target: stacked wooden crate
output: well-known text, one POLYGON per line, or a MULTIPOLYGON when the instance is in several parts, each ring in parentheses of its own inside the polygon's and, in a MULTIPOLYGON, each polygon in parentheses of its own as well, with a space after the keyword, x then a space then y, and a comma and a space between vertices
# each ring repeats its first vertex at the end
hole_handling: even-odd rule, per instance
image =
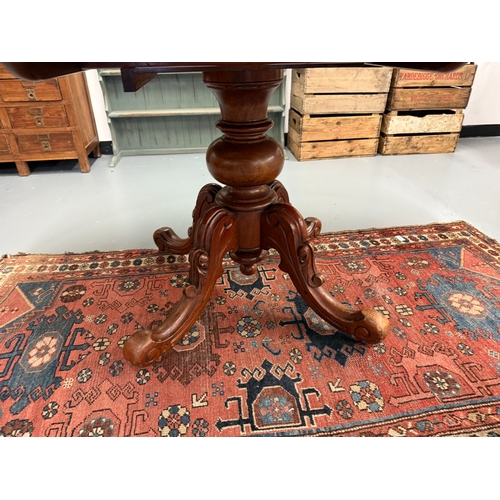
POLYGON ((393 78, 385 112, 382 121, 378 153, 385 155, 455 152, 464 117, 463 110, 468 103, 477 66, 473 64, 468 64, 450 73, 437 73, 409 70, 394 70, 393 78))
POLYGON ((350 67, 297 69, 292 71, 292 79, 287 146, 299 161, 306 160, 348 157, 375 156, 377 152, 382 115, 385 109, 393 70, 389 68, 380 68, 364 66, 350 67))

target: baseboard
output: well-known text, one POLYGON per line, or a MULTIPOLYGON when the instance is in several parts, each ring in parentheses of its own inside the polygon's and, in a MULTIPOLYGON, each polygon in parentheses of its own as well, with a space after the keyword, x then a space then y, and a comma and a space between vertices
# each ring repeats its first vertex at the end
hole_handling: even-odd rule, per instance
MULTIPOLYGON (((485 137, 500 136, 500 124, 489 124, 487 125, 467 125, 463 126, 460 135, 461 138, 474 137, 485 137)), ((101 141, 100 143, 101 153, 105 155, 113 155, 112 141, 101 141)), ((284 143, 287 144, 287 138, 288 134, 286 132, 284 135, 284 143)))
POLYGON ((101 154, 107 155, 111 155, 113 154, 112 141, 100 141, 100 146, 101 154))
POLYGON ((500 124, 488 124, 486 125, 464 125, 461 130, 460 137, 483 137, 500 136, 500 124))

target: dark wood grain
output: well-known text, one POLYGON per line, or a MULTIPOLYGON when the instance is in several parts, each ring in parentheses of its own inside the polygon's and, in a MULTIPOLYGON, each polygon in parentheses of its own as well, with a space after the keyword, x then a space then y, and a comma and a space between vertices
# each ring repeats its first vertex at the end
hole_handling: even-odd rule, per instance
POLYGON ((234 71, 272 69, 287 69, 313 67, 334 67, 357 66, 361 64, 392 67, 396 68, 440 72, 451 72, 467 63, 461 62, 346 62, 341 63, 337 62, 8 62, 3 63, 9 71, 16 76, 25 80, 38 81, 91 69, 120 68, 125 91, 135 91, 149 80, 143 75, 147 73, 151 74, 172 72, 213 71, 234 71), (137 77, 140 73, 143 77, 137 77))

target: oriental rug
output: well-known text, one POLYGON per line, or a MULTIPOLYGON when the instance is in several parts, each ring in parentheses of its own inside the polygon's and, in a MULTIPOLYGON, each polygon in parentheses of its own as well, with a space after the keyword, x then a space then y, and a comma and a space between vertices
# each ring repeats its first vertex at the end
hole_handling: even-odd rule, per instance
POLYGON ((228 257, 224 262, 224 271, 204 312, 186 337, 154 365, 140 370, 123 359, 122 346, 131 333, 165 318, 187 284, 188 257, 161 254, 157 249, 85 254, 4 256, 0 261, 0 436, 151 436, 182 437, 271 436, 500 436, 500 245, 465 222, 323 234, 315 240, 318 270, 325 276, 327 290, 343 303, 356 308, 374 307, 389 319, 392 329, 384 341, 372 346, 357 342, 320 319, 298 295, 287 275, 279 269, 279 255, 271 252, 253 277, 244 276, 228 257))

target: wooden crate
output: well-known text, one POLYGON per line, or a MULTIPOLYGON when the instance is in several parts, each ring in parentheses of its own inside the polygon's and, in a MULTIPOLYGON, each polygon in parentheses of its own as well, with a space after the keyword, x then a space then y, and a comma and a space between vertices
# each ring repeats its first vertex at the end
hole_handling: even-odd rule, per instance
POLYGON ((473 64, 469 64, 451 73, 437 73, 407 70, 394 70, 386 109, 382 121, 378 152, 384 155, 442 153, 455 152, 464 117, 463 110, 468 104, 477 67, 473 64))
POLYGON ((387 135, 381 134, 379 141, 378 152, 383 155, 420 154, 446 153, 450 153, 455 151, 459 137, 458 133, 453 134, 435 134, 413 135, 387 135))
POLYGON ((292 72, 291 101, 290 106, 302 115, 329 114, 346 114, 383 113, 387 100, 387 94, 389 90, 392 76, 392 69, 388 68, 354 67, 344 67, 342 68, 319 68, 297 69, 292 72))
POLYGON ((471 92, 471 87, 433 87, 423 88, 395 88, 390 91, 387 103, 387 110, 427 110, 450 109, 462 109, 467 106, 471 92))
POLYGON ((393 70, 389 68, 367 67, 362 66, 358 67, 318 68, 296 69, 292 71, 292 94, 299 96, 305 94, 330 94, 334 93, 339 94, 364 93, 387 93, 389 89, 391 82, 393 70))
POLYGON ((322 114, 379 113, 384 111, 392 75, 392 69, 386 68, 354 67, 344 67, 340 68, 314 68, 294 70, 292 74, 291 107, 303 115, 322 114))
POLYGON ((301 115, 291 108, 289 118, 288 140, 287 145, 290 150, 298 160, 307 160, 354 156, 372 156, 376 154, 382 114, 335 116, 319 116, 301 115))
POLYGON ((380 132, 381 116, 385 109, 393 71, 391 68, 351 67, 325 68, 297 69, 292 72, 292 83, 287 146, 299 161, 305 160, 360 156, 374 156, 377 152, 378 140, 380 132))
POLYGON ((394 70, 393 77, 387 103, 387 110, 429 110, 452 109, 463 109, 467 106, 470 96, 472 86, 477 68, 476 64, 468 64, 456 71, 449 73, 437 73, 408 70, 394 70))
POLYGON ((391 84, 391 88, 412 87, 435 87, 458 86, 471 87, 473 83, 477 68, 476 64, 468 64, 455 71, 448 73, 437 73, 421 71, 394 69, 393 78, 391 84))
POLYGON ((378 152, 384 155, 413 154, 447 153, 455 151, 464 116, 461 110, 432 110, 407 112, 401 111, 393 111, 383 114, 378 152))

